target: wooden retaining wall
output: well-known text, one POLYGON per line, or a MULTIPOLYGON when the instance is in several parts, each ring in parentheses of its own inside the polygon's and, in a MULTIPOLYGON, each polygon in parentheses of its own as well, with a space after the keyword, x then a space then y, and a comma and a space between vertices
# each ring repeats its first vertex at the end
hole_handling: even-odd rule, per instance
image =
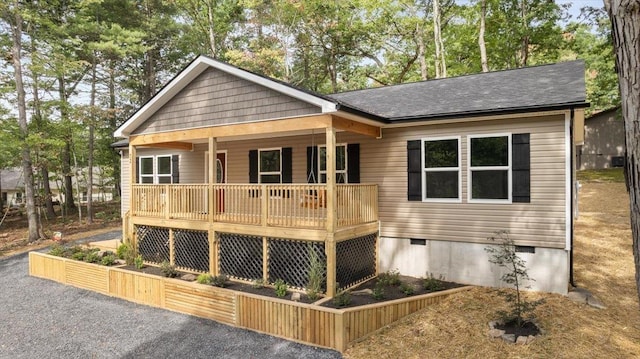
POLYGON ((350 343, 362 338, 410 314, 441 301, 456 292, 470 288, 466 287, 347 309, 335 309, 262 296, 173 279, 159 277, 114 267, 107 267, 30 251, 29 256, 29 275, 51 280, 134 302, 218 321, 230 325, 260 332, 298 342, 344 351, 350 343))

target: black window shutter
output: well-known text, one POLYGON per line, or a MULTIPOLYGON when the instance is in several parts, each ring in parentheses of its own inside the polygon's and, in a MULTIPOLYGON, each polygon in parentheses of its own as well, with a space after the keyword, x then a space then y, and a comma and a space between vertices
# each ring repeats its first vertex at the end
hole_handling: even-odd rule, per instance
POLYGON ((407 161, 408 183, 408 201, 422 201, 421 170, 422 172, 421 159, 421 140, 407 141, 407 161))
POLYGON ((249 153, 249 183, 258 183, 258 150, 250 150, 249 153))
POLYGON ((523 134, 512 134, 512 202, 530 203, 530 134, 527 133, 523 134))
POLYGON ((286 148, 282 148, 281 157, 282 155, 282 183, 292 183, 292 150, 291 146, 286 148))
POLYGON ((176 184, 179 183, 179 155, 172 155, 171 159, 172 171, 172 183, 176 184))
POLYGON ((360 149, 358 143, 347 144, 347 161, 348 165, 347 172, 347 179, 349 183, 360 183, 360 165, 359 161, 360 157, 360 149))
POLYGON ((318 183, 319 179, 318 156, 318 146, 307 146, 307 183, 318 183), (313 176, 310 174, 313 173, 313 176))
POLYGON ((136 184, 140 183, 140 166, 141 166, 140 162, 140 158, 138 155, 135 159, 136 163, 136 169, 135 178, 136 178, 135 182, 136 184))

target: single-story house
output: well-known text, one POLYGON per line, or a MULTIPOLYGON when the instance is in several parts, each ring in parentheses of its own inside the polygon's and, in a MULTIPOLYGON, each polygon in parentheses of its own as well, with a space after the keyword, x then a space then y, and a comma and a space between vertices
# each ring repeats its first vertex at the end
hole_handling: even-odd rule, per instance
POLYGON ((24 202, 24 180, 22 176, 22 172, 17 168, 13 168, 9 169, 4 169, 0 170, 0 209, 6 207, 12 207, 22 205, 24 202))
POLYGON ((123 233, 148 263, 168 261, 183 269, 227 275, 242 281, 283 279, 293 287, 305 288, 310 266, 319 260, 326 269, 325 292, 330 295, 389 269, 411 276, 435 276, 462 283, 500 287, 500 270, 489 263, 485 247, 496 245, 487 238, 502 230, 507 230, 527 264, 534 290, 567 293, 571 269, 575 166, 575 144, 582 142, 585 101, 584 62, 578 61, 322 95, 200 55, 128 119, 113 135, 125 139, 113 145, 121 151, 123 233))
POLYGON ((625 140, 625 129, 619 106, 592 115, 585 119, 584 130, 584 144, 578 148, 577 168, 581 170, 588 169, 604 169, 624 166, 625 140))

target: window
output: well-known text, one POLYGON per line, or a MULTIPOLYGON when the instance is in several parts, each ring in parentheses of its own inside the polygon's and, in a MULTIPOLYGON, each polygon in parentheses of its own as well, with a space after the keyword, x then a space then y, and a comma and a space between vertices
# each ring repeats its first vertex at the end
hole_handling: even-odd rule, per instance
POLYGON ((174 173, 174 167, 177 172, 177 154, 174 160, 171 155, 163 155, 161 156, 143 156, 139 157, 139 167, 138 171, 139 177, 139 183, 146 184, 166 184, 177 183, 177 173, 174 173))
POLYGON ((468 144, 469 160, 469 201, 502 202, 511 202, 511 134, 504 135, 470 136, 468 144))
POLYGON ((15 197, 15 203, 19 204, 22 203, 23 199, 23 194, 20 192, 16 192, 15 197))
POLYGON ((422 144, 422 162, 423 166, 422 181, 422 197, 424 201, 457 202, 461 201, 460 141, 460 137, 447 137, 445 138, 433 138, 423 139, 422 144))
MULTIPOLYGON (((348 173, 347 168, 348 164, 347 157, 347 144, 337 144, 336 147, 336 183, 348 183, 348 173)), ((320 145, 318 149, 319 177, 320 183, 326 183, 326 145, 320 145)))
POLYGON ((258 173, 259 183, 281 183, 282 175, 281 153, 281 149, 266 149, 264 150, 259 150, 259 160, 258 173))

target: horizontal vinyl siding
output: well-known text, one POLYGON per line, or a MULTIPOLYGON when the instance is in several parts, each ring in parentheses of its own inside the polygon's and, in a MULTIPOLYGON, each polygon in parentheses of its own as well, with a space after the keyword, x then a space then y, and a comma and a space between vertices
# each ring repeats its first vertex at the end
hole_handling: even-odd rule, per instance
POLYGON ((130 199, 130 168, 128 151, 123 149, 121 156, 121 212, 121 216, 125 217, 124 216, 129 209, 130 199))
POLYGON ((509 231, 513 239, 523 245, 563 248, 565 244, 565 168, 564 145, 564 116, 557 116, 552 118, 507 120, 458 124, 423 126, 383 130, 383 140, 367 140, 361 144, 361 178, 363 183, 379 183, 379 206, 381 225, 381 235, 386 237, 419 238, 435 240, 475 242, 487 242, 486 238, 503 229, 509 231), (531 133, 531 203, 494 204, 478 203, 467 203, 467 155, 468 135, 493 133, 531 133), (462 203, 428 203, 407 201, 407 149, 407 141, 428 137, 461 135, 462 161, 462 203))
POLYGON ((195 79, 133 132, 137 134, 141 134, 225 124, 313 114, 321 112, 320 108, 248 81, 215 69, 208 69, 195 79))

